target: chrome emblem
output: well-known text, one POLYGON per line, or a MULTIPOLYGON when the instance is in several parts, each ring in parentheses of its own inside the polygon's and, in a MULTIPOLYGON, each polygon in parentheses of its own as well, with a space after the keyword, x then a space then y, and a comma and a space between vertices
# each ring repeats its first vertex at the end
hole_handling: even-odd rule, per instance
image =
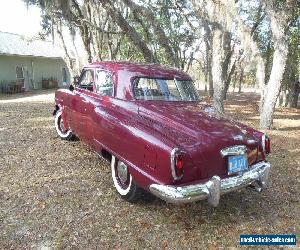
POLYGON ((223 158, 224 157, 230 155, 243 155, 245 154, 247 149, 246 146, 242 145, 235 145, 237 146, 233 146, 226 148, 222 149, 220 152, 223 158))
POLYGON ((245 138, 244 137, 243 135, 237 135, 233 136, 233 139, 237 141, 241 141, 245 138))

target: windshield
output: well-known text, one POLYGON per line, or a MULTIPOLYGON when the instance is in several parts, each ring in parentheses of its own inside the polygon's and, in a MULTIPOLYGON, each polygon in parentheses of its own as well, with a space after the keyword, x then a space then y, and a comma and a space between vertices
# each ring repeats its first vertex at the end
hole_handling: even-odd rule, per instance
POLYGON ((140 100, 150 100, 173 101, 199 101, 200 99, 199 95, 192 81, 190 80, 180 80, 174 79, 170 80, 154 78, 137 78, 133 83, 133 91, 135 99, 140 100))

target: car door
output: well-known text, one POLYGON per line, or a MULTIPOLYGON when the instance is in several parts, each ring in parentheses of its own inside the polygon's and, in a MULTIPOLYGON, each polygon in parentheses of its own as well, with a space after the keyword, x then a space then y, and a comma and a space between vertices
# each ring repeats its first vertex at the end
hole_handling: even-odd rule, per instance
POLYGON ((140 143, 144 141, 139 138, 142 134, 132 136, 135 133, 139 133, 139 129, 135 127, 135 116, 138 110, 136 105, 124 100, 116 98, 116 76, 110 72, 99 69, 96 69, 94 99, 93 103, 95 104, 94 111, 92 117, 92 121, 94 141, 94 149, 99 153, 103 148, 117 156, 132 160, 130 161, 137 166, 141 166, 147 160, 147 167, 154 169, 156 166, 156 158, 152 159, 156 154, 153 147, 149 146, 145 147, 146 155, 144 156, 142 149, 144 145, 140 143))
POLYGON ((115 134, 114 135, 114 130, 115 126, 112 120, 114 116, 112 113, 115 112, 114 107, 113 100, 115 89, 113 74, 108 71, 100 69, 96 69, 96 76, 94 93, 92 102, 94 106, 94 110, 93 115, 90 131, 93 131, 93 136, 95 144, 96 149, 103 146, 110 148, 112 146, 111 143, 115 134))
POLYGON ((75 134, 81 139, 86 142, 86 138, 87 130, 86 131, 88 120, 88 112, 90 104, 89 103, 88 95, 93 91, 94 85, 95 74, 93 69, 85 68, 87 69, 84 69, 80 77, 78 85, 75 89, 75 94, 71 101, 72 113, 72 123, 71 127, 75 130, 75 134))

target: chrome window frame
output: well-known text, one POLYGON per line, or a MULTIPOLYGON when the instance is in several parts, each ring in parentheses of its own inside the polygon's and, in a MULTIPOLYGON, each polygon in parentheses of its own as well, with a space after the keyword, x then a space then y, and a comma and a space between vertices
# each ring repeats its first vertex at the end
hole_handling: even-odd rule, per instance
POLYGON ((267 153, 266 155, 266 150, 265 145, 267 137, 268 138, 266 134, 263 134, 262 137, 261 145, 262 147, 263 153, 266 157, 267 153))

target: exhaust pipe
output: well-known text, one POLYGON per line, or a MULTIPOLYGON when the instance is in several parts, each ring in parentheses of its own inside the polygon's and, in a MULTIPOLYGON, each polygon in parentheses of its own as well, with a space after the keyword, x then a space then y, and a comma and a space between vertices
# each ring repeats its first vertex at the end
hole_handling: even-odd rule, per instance
POLYGON ((259 193, 261 193, 263 189, 257 182, 255 182, 248 186, 248 187, 250 190, 255 191, 259 193))

